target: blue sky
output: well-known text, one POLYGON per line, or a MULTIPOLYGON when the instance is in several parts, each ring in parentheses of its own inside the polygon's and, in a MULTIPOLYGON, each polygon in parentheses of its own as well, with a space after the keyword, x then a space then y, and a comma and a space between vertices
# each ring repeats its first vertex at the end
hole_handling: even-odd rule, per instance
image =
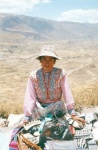
POLYGON ((60 21, 66 21, 81 22, 98 23, 98 0, 0 0, 0 13, 11 13, 21 15, 23 15, 35 17, 39 17, 47 19, 55 20, 60 21))

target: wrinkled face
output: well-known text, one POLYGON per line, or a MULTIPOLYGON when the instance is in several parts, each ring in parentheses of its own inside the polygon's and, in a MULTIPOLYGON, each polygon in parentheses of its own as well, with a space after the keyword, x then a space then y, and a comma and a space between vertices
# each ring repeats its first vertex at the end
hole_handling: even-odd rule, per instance
POLYGON ((56 59, 54 57, 48 56, 42 56, 40 59, 40 61, 41 65, 45 72, 49 72, 53 69, 54 63, 55 65, 56 59))

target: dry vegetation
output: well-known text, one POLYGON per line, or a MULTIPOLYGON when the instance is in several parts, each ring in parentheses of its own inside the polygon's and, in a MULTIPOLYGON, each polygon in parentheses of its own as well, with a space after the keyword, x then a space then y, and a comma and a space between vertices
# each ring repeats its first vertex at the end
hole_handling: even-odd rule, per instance
POLYGON ((79 87, 78 87, 74 89, 73 88, 73 93, 75 100, 75 109, 79 111, 81 111, 83 107, 87 107, 98 106, 98 86, 94 85, 87 85, 79 87))
POLYGON ((65 42, 66 43, 30 43, 26 45, 21 45, 13 46, 9 44, 3 45, 1 45, 0 50, 0 117, 7 117, 11 113, 20 114, 18 113, 23 113, 23 103, 26 86, 28 77, 30 72, 35 69, 39 68, 40 64, 34 58, 38 53, 39 49, 44 45, 46 44, 50 44, 55 45, 56 49, 57 47, 57 53, 63 58, 59 61, 57 61, 56 66, 60 67, 66 70, 66 71, 68 75, 71 88, 74 96, 75 102, 75 108, 76 110, 80 110, 84 107, 97 106, 98 104, 98 51, 95 49, 90 49, 90 47, 82 43, 82 45, 78 45, 77 47, 74 45, 69 45, 65 42), (85 49, 86 46, 86 51, 85 49))

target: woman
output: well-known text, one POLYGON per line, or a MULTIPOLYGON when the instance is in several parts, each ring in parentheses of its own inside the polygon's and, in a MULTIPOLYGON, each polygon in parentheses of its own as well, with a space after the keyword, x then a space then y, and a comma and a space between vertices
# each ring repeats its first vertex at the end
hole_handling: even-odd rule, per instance
POLYGON ((36 71, 32 71, 31 75, 28 80, 26 92, 25 96, 24 107, 24 115, 25 113, 24 123, 25 123, 32 120, 38 119, 42 119, 48 115, 50 114, 54 115, 54 112, 58 110, 62 111, 64 113, 66 112, 65 105, 66 102, 67 111, 71 116, 73 120, 79 121, 83 123, 84 125, 84 119, 80 118, 77 116, 76 116, 74 108, 74 100, 69 86, 65 71, 59 68, 55 68, 54 65, 57 62, 55 61, 60 59, 56 54, 52 46, 44 46, 39 56, 35 58, 38 59, 40 61, 42 68, 36 71), (62 94, 64 98, 64 101, 62 101, 62 94))

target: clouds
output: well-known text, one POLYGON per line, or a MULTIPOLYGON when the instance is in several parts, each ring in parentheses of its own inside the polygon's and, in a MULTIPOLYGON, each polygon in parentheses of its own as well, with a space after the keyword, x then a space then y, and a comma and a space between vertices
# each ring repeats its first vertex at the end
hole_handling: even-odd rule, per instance
POLYGON ((90 9, 86 10, 80 9, 73 9, 75 10, 70 10, 63 12, 59 18, 57 19, 60 21, 68 21, 79 22, 83 23, 81 22, 97 23, 98 23, 98 9, 90 9))
POLYGON ((85 4, 84 6, 82 2, 81 4, 82 0, 79 1, 79 3, 75 3, 78 0, 74 0, 74 2, 75 4, 76 5, 69 5, 72 4, 68 1, 62 0, 62 4, 59 0, 0 0, 0 13, 10 13, 14 14, 23 15, 38 17, 55 20, 62 21, 66 21, 81 22, 98 23, 98 3, 93 3, 93 6, 91 5, 92 3, 88 3, 88 0, 85 0, 85 4), (70 7, 70 6, 71 6, 71 10, 70 7), (80 8, 82 9, 77 9, 80 8))
POLYGON ((33 6, 40 4, 41 3, 45 4, 43 3, 48 3, 51 1, 49 0, 0 0, 0 12, 3 13, 10 13, 21 14, 25 14, 25 13, 30 11, 35 7, 33 6))

